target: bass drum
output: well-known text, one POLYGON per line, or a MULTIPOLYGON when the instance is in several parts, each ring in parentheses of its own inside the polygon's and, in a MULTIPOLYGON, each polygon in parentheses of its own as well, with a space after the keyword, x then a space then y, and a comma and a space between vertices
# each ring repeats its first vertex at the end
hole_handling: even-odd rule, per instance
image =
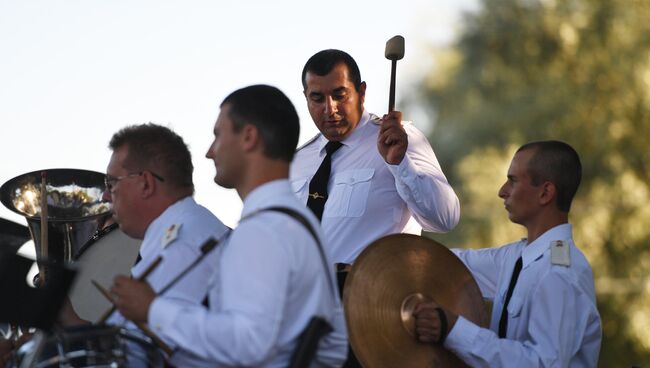
POLYGON ((114 277, 118 275, 130 275, 130 271, 138 256, 141 240, 131 238, 122 232, 117 224, 113 224, 94 235, 80 250, 76 257, 75 263, 78 269, 78 273, 69 293, 69 298, 74 310, 81 318, 91 322, 96 323, 101 317, 112 305, 91 282, 95 281, 107 289, 112 285, 114 277))

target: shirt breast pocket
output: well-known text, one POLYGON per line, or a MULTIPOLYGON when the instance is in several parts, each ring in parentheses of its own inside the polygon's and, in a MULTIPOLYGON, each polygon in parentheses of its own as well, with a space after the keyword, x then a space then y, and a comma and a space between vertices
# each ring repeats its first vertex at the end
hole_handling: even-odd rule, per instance
POLYGON ((370 189, 375 170, 371 168, 362 169, 348 170, 336 174, 333 179, 333 184, 325 208, 323 217, 360 217, 365 213, 370 189))
POLYGON ((307 178, 302 178, 300 179, 296 179, 291 181, 292 190, 302 203, 307 203, 307 197, 308 191, 307 178))
POLYGON ((523 305, 524 299, 521 297, 513 295, 509 303, 507 308, 510 319, 515 319, 519 317, 521 313, 523 305))

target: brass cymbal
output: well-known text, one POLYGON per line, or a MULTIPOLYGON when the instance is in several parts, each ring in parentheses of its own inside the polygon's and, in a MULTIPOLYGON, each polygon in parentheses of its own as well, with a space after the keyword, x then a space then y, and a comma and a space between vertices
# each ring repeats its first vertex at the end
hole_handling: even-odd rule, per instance
POLYGON ((428 238, 406 234, 396 234, 381 238, 370 244, 359 256, 353 265, 345 283, 343 301, 350 343, 359 361, 365 368, 384 367, 457 367, 465 365, 455 355, 440 346, 418 342, 415 337, 412 311, 420 300, 432 300, 482 327, 488 327, 489 320, 478 285, 462 262, 444 246, 428 238))

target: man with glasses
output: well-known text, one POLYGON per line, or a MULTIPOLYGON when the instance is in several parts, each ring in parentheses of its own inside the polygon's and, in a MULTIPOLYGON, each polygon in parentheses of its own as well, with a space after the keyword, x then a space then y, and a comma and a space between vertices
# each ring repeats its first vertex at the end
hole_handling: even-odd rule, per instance
MULTIPOLYGON (((142 239, 138 260, 131 270, 133 277, 137 278, 160 256, 164 260, 146 279, 154 290, 159 291, 167 285, 201 255, 201 247, 209 237, 220 239, 229 229, 207 209, 197 204, 192 197, 194 190, 192 178, 193 170, 191 155, 182 138, 166 127, 150 124, 128 126, 117 132, 110 141, 109 148, 113 151, 106 173, 106 188, 104 199, 112 203, 114 220, 118 223, 122 231, 133 238, 142 239)), ((194 267, 177 283, 163 294, 168 297, 181 303, 200 304, 208 294, 207 281, 214 272, 216 262, 209 253, 207 258, 194 267)), ((107 322, 114 325, 124 325, 128 328, 137 328, 116 311, 107 322)), ((74 324, 74 320, 63 320, 64 324, 74 324)), ((173 343, 167 342, 173 349, 173 343)))

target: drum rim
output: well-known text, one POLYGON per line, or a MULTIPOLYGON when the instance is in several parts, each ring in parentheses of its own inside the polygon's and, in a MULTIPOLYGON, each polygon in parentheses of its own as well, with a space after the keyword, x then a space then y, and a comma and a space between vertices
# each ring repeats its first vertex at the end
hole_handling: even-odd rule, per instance
MULTIPOLYGON (((113 360, 109 363, 129 364, 130 357, 127 346, 129 341, 138 345, 148 357, 156 357, 147 362, 147 366, 163 366, 164 356, 150 339, 122 326, 103 324, 92 324, 67 327, 53 333, 47 334, 41 342, 41 349, 49 344, 59 346, 89 340, 98 340, 108 337, 117 344, 111 348, 111 354, 106 355, 107 351, 89 348, 80 348, 57 350, 56 355, 48 356, 42 356, 42 350, 36 358, 35 367, 52 367, 53 365, 60 366, 72 359, 89 358, 113 360), (116 345, 120 348, 116 350, 116 345)), ((104 362, 99 362, 95 367, 108 367, 113 365, 104 365, 104 362)))
POLYGON ((73 261, 78 261, 82 255, 98 241, 110 233, 119 228, 119 224, 114 223, 97 231, 93 235, 77 252, 73 257, 73 261))

